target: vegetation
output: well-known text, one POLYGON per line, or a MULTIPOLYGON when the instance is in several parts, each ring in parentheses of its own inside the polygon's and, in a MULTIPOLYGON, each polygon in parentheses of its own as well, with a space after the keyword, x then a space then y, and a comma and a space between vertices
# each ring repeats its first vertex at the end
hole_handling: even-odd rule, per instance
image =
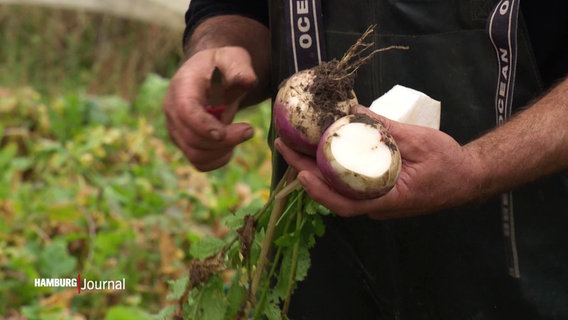
POLYGON ((96 94, 115 94, 132 99, 136 94, 139 86, 144 80, 147 74, 151 72, 167 77, 173 72, 181 60, 181 32, 169 30, 155 25, 150 25, 99 14, 16 5, 12 6, 0 5, 0 86, 30 86, 42 93, 57 95, 70 91, 84 91, 96 94))
POLYGON ((207 236, 222 238, 230 231, 219 222, 243 207, 265 202, 268 197, 270 158, 266 144, 266 134, 270 113, 268 105, 263 104, 245 111, 241 116, 256 125, 256 137, 237 149, 230 165, 210 173, 197 172, 169 140, 165 129, 161 105, 169 77, 180 62, 180 34, 152 26, 147 26, 106 16, 26 7, 1 7, 0 16, 0 100, 0 319, 158 319, 172 313, 177 296, 186 279, 192 253, 192 244, 207 236), (85 291, 78 294, 76 288, 42 288, 33 286, 35 278, 75 278, 79 276, 100 281, 125 279, 126 290, 85 291))

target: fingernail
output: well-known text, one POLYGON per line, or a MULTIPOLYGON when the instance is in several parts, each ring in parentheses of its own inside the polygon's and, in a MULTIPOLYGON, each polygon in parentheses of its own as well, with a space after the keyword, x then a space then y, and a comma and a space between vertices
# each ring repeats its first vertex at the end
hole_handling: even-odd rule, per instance
POLYGON ((221 134, 219 130, 215 129, 211 129, 209 132, 210 136, 215 140, 220 140, 221 138, 221 134))
POLYGON ((297 177, 297 178, 300 182, 302 186, 305 186, 307 182, 307 180, 305 176, 306 175, 301 172, 300 172, 297 177))
POLYGON ((362 107, 358 105, 354 105, 353 107, 352 105, 351 112, 354 113, 362 113, 363 111, 361 109, 362 107))
POLYGON ((254 129, 252 127, 248 127, 243 133, 243 140, 247 140, 251 139, 254 135, 254 129))
POLYGON ((276 139, 274 142, 274 147, 275 145, 276 149, 280 151, 281 149, 281 143, 280 139, 276 139))

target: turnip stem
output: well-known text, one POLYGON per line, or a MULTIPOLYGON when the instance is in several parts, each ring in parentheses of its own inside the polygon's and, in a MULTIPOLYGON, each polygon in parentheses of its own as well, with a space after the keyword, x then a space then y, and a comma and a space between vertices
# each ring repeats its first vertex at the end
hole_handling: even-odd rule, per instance
MULTIPOLYGON (((256 295, 259 283, 261 279, 264 267, 268 261, 268 257, 272 244, 277 223, 286 205, 286 196, 278 198, 275 197, 265 236, 261 245, 261 249, 258 260, 251 287, 252 298, 256 295)), ((283 177, 284 181, 288 181, 297 174, 295 170, 289 167, 283 177)))
POLYGON ((299 180, 296 177, 294 180, 289 183, 276 194, 274 198, 276 200, 278 200, 289 195, 289 194, 298 189, 301 187, 299 180))
MULTIPOLYGON (((267 291, 271 284, 269 280, 265 282, 263 290, 260 294, 261 299, 256 307, 257 313, 255 313, 254 320, 262 318, 262 311, 266 302, 268 298, 267 291)), ((268 279, 272 279, 279 265, 279 260, 282 259, 282 247, 278 247, 277 251, 275 252, 271 268, 269 272, 268 279)), ((288 220, 283 230, 288 230, 291 221, 288 220)))
POLYGON ((276 224, 284 208, 286 202, 286 198, 279 199, 275 199, 274 204, 269 221, 266 231, 265 237, 261 245, 261 249, 253 279, 252 286, 253 297, 255 292, 256 293, 263 271, 265 265, 268 260, 268 255, 271 248, 271 245, 274 235, 276 224))
MULTIPOLYGON (((300 243, 299 241, 294 244, 291 265, 291 271, 289 277, 286 297, 284 303, 282 310, 282 314, 283 318, 287 313, 290 305, 292 293, 293 289, 294 290, 297 267, 299 251, 300 243)), ((297 207, 296 214, 296 230, 301 230, 302 226, 305 221, 302 217, 302 207, 301 205, 297 207)), ((300 203, 304 199, 300 194, 300 203)))

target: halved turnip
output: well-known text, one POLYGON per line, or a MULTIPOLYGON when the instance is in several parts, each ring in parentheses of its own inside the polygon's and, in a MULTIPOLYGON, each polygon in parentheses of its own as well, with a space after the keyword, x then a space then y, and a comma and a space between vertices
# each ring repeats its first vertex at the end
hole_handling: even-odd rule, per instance
POLYGON ((317 163, 318 167, 330 185, 338 192, 348 197, 356 199, 367 199, 379 197, 388 192, 395 184, 400 173, 401 165, 401 156, 395 141, 381 122, 363 114, 353 114, 341 118, 335 122, 326 130, 321 139, 317 151, 317 163))

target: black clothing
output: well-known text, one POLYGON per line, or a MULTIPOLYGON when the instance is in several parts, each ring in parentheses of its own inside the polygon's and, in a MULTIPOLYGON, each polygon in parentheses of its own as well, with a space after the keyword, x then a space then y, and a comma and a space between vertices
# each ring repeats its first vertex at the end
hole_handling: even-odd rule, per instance
MULTIPOLYGON (((504 319, 568 319, 568 231, 568 176, 563 172, 520 188, 514 193, 516 249, 521 278, 509 277, 499 196, 479 205, 471 205, 421 217, 376 222, 365 217, 349 219, 326 217, 326 233, 311 251, 312 267, 307 278, 295 291, 289 315, 291 319, 504 319)), ((396 84, 414 88, 442 101, 441 129, 461 143, 468 143, 496 125, 494 103, 497 60, 485 30, 487 18, 496 1, 376 0, 355 6, 354 2, 341 0, 322 0, 328 58, 340 57, 370 24, 378 23, 374 38, 375 46, 409 45, 411 49, 404 52, 389 51, 376 56, 358 72, 355 87, 360 103, 366 105, 396 84)), ((513 112, 518 110, 568 73, 568 1, 542 2, 523 0, 518 41, 519 53, 513 112)), ((270 15, 253 10, 265 1, 250 1, 239 12, 225 6, 225 1, 192 0, 188 16, 188 31, 211 12, 244 14, 270 24, 272 35, 273 84, 277 85, 288 73, 284 36, 283 1, 270 1, 270 15)), ((279 172, 284 165, 276 156, 275 171, 279 172)))
MULTIPOLYGON (((522 10, 536 58, 545 86, 549 87, 552 83, 566 76, 568 69, 568 1, 551 1, 543 2, 532 0, 522 0, 521 4, 522 10)), ((268 27, 268 1, 249 1, 219 0, 215 1, 207 0, 192 0, 190 8, 186 13, 186 30, 184 34, 184 41, 194 27, 206 18, 222 14, 237 14, 252 18, 262 23, 268 27)), ((489 1, 479 0, 477 2, 486 3, 489 1)), ((486 7, 491 6, 485 3, 486 7)))
POLYGON ((218 1, 204 0, 191 0, 189 8, 185 15, 186 27, 184 32, 183 41, 184 48, 187 37, 200 22, 210 17, 226 14, 240 15, 254 19, 268 26, 268 1, 246 1, 222 0, 218 1))

